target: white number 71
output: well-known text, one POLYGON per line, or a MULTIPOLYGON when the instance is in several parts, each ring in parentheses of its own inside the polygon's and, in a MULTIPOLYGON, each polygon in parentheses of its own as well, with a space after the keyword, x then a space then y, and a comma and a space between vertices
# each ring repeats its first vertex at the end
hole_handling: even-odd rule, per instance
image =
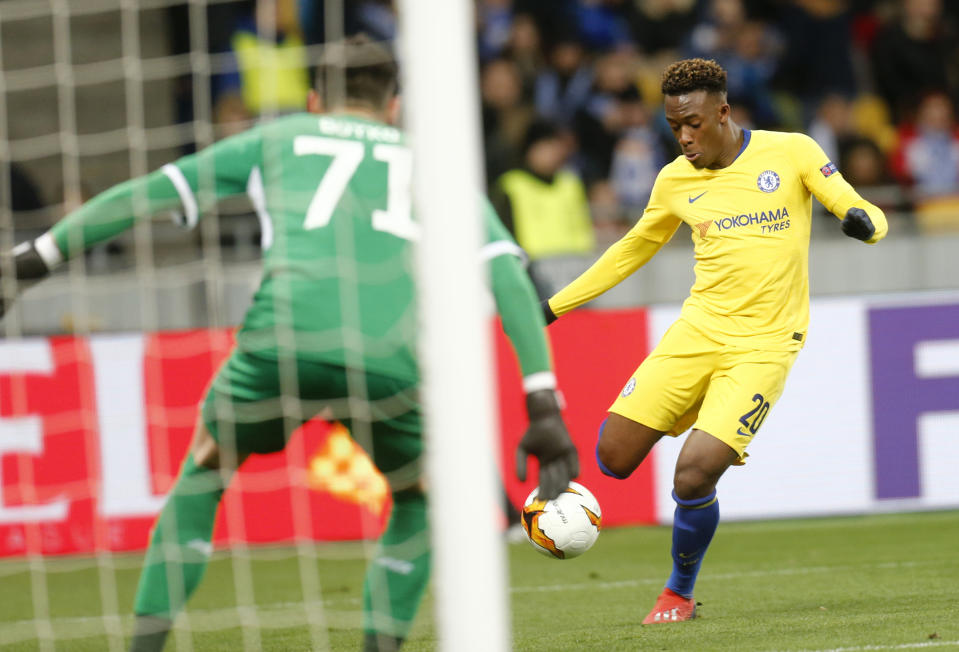
MULTIPOLYGON (((350 181, 363 160, 365 147, 363 142, 311 136, 299 136, 294 139, 294 152, 297 156, 314 155, 331 156, 332 160, 309 205, 303 225, 306 230, 321 228, 328 224, 350 181)), ((378 144, 373 147, 373 158, 388 165, 387 182, 387 210, 374 210, 371 217, 373 228, 411 241, 419 237, 419 226, 411 218, 412 155, 408 148, 395 145, 378 144)))

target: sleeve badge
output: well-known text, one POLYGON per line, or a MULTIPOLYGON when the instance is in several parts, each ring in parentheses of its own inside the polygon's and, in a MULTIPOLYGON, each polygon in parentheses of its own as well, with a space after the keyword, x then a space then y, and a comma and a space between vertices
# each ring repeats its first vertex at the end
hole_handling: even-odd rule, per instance
POLYGON ((834 162, 829 162, 820 168, 820 171, 824 177, 829 177, 834 174, 838 173, 838 169, 834 162))

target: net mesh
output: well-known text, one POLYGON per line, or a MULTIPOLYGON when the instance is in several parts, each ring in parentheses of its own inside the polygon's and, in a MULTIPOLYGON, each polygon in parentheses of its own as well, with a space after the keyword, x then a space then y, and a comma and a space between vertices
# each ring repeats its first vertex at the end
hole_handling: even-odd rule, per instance
MULTIPOLYGON (((202 178, 197 202, 210 206, 194 231, 186 233, 165 216, 139 220, 131 230, 68 261, 55 275, 23 294, 5 264, 0 291, 13 302, 1 325, 5 338, 0 344, 0 575, 0 640, 30 649, 125 649, 133 628, 133 596, 151 526, 177 476, 207 383, 232 350, 234 333, 260 280, 260 242, 266 226, 247 201, 207 202, 202 178)), ((7 0, 0 5, 0 241, 3 250, 38 236, 79 204, 116 183, 143 175, 187 153, 284 111, 270 96, 255 117, 221 92, 222 80, 238 74, 237 56, 224 46, 224 16, 245 12, 272 38, 294 1, 233 2, 220 0, 7 0), (39 203, 18 203, 29 186, 42 195, 39 203)), ((252 460, 233 478, 219 511, 210 566, 197 594, 177 620, 171 638, 177 650, 203 649, 224 641, 248 651, 267 648, 266 640, 286 634, 313 649, 355 648, 361 626, 361 578, 391 509, 388 485, 356 442, 370 444, 369 418, 348 432, 333 419, 312 421, 296 431, 283 454, 252 460), (333 539, 355 540, 348 543, 316 543, 333 539)), ((346 31, 346 8, 342 2, 308 3, 314 34, 301 23, 305 69, 329 60, 346 31)), ((280 364, 281 412, 291 430, 313 413, 298 400, 295 368, 280 364)), ((351 412, 369 413, 363 377, 348 378, 351 412)), ((134 211, 141 217, 151 212, 145 191, 133 195, 134 211)), ((343 76, 326 75, 324 94, 342 93, 343 76)), ((355 335, 348 322, 357 309, 344 297, 345 339, 355 335)), ((277 328, 279 345, 294 346, 292 334, 277 328)), ((351 257, 341 257, 337 266, 355 265, 351 257)), ((354 367, 363 354, 354 348, 354 367)))

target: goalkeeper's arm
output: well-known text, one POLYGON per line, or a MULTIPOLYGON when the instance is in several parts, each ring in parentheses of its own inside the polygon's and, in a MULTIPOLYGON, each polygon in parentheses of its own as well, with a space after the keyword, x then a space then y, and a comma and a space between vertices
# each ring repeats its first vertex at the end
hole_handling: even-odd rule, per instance
POLYGON ((53 226, 49 232, 63 259, 70 258, 97 244, 110 240, 131 227, 138 218, 148 218, 158 213, 180 209, 183 201, 165 168, 149 174, 121 183, 96 196, 53 226))
MULTIPOLYGON (((196 153, 184 157, 150 174, 121 183, 95 197, 54 225, 48 232, 26 247, 34 249, 44 265, 38 278, 42 277, 63 260, 77 255, 97 244, 111 239, 132 226, 136 220, 149 218, 159 213, 182 210, 186 226, 193 226, 205 210, 222 198, 244 192, 253 166, 260 160, 261 129, 255 128, 221 141, 196 153), (202 178, 205 183, 203 193, 197 193, 202 178)), ((24 278, 18 266, 17 279, 24 278)))
POLYGON ((516 451, 517 476, 525 482, 528 455, 535 455, 539 461, 539 494, 541 498, 551 499, 557 496, 579 472, 578 456, 561 415, 544 322, 533 286, 520 261, 515 256, 506 254, 493 258, 490 263, 493 293, 504 329, 511 341, 518 358, 523 375, 529 426, 516 451))
MULTIPOLYGON (((5 255, 9 258, 0 267, 0 275, 13 273, 17 281, 17 290, 43 279, 61 262, 99 243, 111 239, 132 226, 138 215, 149 216, 162 211, 181 207, 181 198, 174 186, 161 170, 151 174, 122 183, 96 196, 58 222, 46 233, 34 240, 21 243, 5 255)), ((11 296, 0 302, 0 317, 10 302, 11 296)))

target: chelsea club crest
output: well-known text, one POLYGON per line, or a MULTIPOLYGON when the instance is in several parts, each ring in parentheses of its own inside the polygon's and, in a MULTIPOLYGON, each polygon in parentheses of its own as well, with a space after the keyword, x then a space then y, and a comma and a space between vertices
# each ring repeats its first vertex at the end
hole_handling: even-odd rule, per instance
POLYGON ((757 180, 757 185, 760 190, 766 193, 770 193, 776 190, 780 185, 780 178, 778 174, 771 170, 766 170, 760 174, 757 180))

